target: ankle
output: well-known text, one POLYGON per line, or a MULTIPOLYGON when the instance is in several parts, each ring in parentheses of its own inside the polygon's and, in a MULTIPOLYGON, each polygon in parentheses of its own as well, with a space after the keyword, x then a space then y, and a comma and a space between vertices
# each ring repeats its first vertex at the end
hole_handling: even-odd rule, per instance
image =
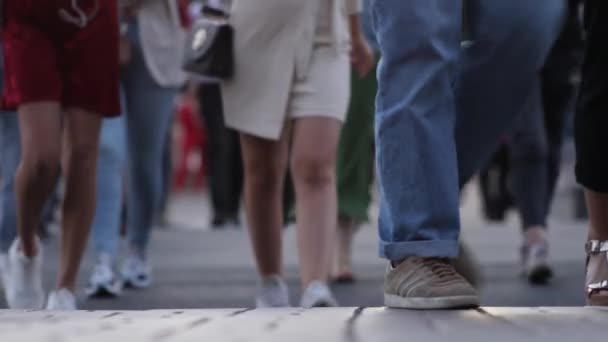
POLYGON ((54 292, 59 293, 57 292, 66 291, 70 293, 73 294, 75 293, 75 285, 71 285, 63 284, 60 283, 54 290, 54 292))
POLYGON ((23 255, 27 258, 33 258, 39 255, 39 248, 38 243, 36 237, 31 237, 33 238, 20 239, 19 244, 19 249, 23 255))
POLYGON ((302 282, 302 289, 306 289, 315 284, 321 284, 327 286, 328 282, 328 280, 324 279, 309 279, 311 280, 303 281, 302 282))
POLYGON ((134 245, 130 245, 128 250, 130 255, 139 259, 144 260, 146 259, 145 250, 142 248, 134 245))
POLYGON ((278 274, 270 274, 268 275, 264 275, 260 276, 259 280, 259 284, 262 286, 270 285, 279 283, 283 281, 282 275, 278 274))
POLYGON ((524 236, 525 244, 529 245, 534 244, 543 243, 547 241, 547 237, 546 228, 543 226, 533 226, 529 228, 524 232, 524 236))

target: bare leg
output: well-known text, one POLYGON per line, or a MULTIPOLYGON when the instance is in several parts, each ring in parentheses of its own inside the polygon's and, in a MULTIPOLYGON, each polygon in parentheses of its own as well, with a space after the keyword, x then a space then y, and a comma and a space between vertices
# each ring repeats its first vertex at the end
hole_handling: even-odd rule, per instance
POLYGON ((340 218, 338 221, 335 243, 333 253, 332 278, 339 282, 350 282, 354 280, 354 277, 352 269, 352 246, 354 235, 358 227, 354 220, 347 218, 340 218))
POLYGON ((281 274, 282 256, 282 241, 283 215, 282 204, 283 186, 287 163, 289 129, 285 129, 284 134, 279 141, 272 141, 241 133, 241 142, 244 165, 244 197, 246 216, 254 252, 261 277, 266 277, 281 274))
MULTIPOLYGON (((608 241, 608 193, 600 193, 589 190, 585 190, 586 199, 588 208, 590 221, 589 240, 608 241)), ((595 253, 590 253, 587 266, 586 285, 596 284, 595 285, 601 284, 608 279, 608 265, 605 252, 597 252, 595 253)), ((606 306, 608 305, 608 292, 604 287, 593 292, 588 299, 588 304, 606 306)))
POLYGON ((297 231, 301 279, 304 289, 313 281, 328 281, 332 242, 337 221, 336 160, 336 153, 341 126, 340 122, 334 119, 318 117, 295 120, 294 126, 291 168, 295 186, 298 227, 297 231))
POLYGON ((54 187, 60 170, 61 138, 61 117, 59 104, 51 102, 38 102, 40 103, 23 104, 18 111, 22 150, 22 159, 16 177, 17 213, 17 220, 21 247, 24 254, 29 257, 37 256, 36 234, 43 208, 54 187))
POLYGON ((589 212, 590 223, 589 236, 590 240, 608 241, 608 193, 600 193, 587 190, 585 192, 587 204, 589 212))
POLYGON ((102 118, 96 114, 82 110, 73 109, 69 111, 65 117, 64 141, 62 162, 66 185, 63 207, 63 231, 61 247, 61 258, 59 275, 57 289, 65 288, 74 291, 77 276, 83 254, 86 247, 95 210, 96 196, 96 168, 100 130, 102 118))

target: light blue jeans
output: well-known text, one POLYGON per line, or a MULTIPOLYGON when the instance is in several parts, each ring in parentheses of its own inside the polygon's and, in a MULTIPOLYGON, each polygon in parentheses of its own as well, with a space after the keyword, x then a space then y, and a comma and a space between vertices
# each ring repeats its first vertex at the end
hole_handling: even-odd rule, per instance
POLYGON ((117 119, 105 120, 102 132, 98 172, 98 206, 93 229, 93 243, 97 253, 106 253, 116 256, 118 251, 123 193, 123 179, 126 179, 127 221, 129 246, 142 253, 147 250, 154 219, 161 201, 163 188, 163 157, 167 134, 170 127, 175 99, 178 89, 162 87, 152 78, 145 62, 139 39, 138 26, 132 23, 129 27, 129 36, 132 52, 131 61, 122 71, 121 81, 124 117, 117 119), (124 166, 126 166, 126 177, 123 176, 124 166))
POLYGON ((140 43, 137 25, 132 24, 129 28, 129 35, 132 46, 132 60, 124 69, 122 75, 122 83, 125 99, 128 153, 127 204, 128 226, 129 232, 128 239, 130 245, 143 253, 147 250, 154 219, 161 202, 164 181, 163 172, 163 159, 166 140, 174 112, 174 101, 178 92, 178 88, 166 87, 161 87, 152 77, 146 65, 140 43))
POLYGON ((382 55, 378 73, 379 85, 376 120, 377 159, 381 199, 379 228, 381 256, 390 260, 400 260, 409 256, 432 257, 456 257, 459 251, 458 242, 460 229, 459 208, 459 184, 464 183, 490 155, 498 143, 498 136, 509 128, 523 110, 535 84, 541 67, 559 33, 566 9, 565 0, 546 0, 541 4, 527 0, 470 0, 467 7, 472 45, 461 49, 462 15, 462 0, 371 0, 374 24, 382 55))
POLYGON ((20 137, 17 114, 15 113, 0 112, 0 212, 0 253, 7 253, 17 234, 16 202, 15 185, 15 177, 21 156, 21 150, 20 137))
POLYGON ((121 215, 123 206, 124 182, 124 176, 126 161, 126 118, 122 116, 117 118, 109 118, 104 120, 101 133, 97 169, 97 206, 92 228, 92 235, 93 245, 96 253, 102 253, 117 256, 119 243, 119 236, 122 219, 121 215))

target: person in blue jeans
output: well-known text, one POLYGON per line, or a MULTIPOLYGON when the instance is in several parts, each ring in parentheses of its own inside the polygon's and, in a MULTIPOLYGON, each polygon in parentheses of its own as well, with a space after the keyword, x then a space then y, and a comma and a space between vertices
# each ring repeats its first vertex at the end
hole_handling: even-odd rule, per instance
POLYGON ((116 271, 116 260, 119 253, 120 239, 120 230, 122 223, 122 217, 125 171, 127 153, 126 132, 126 118, 122 116, 117 118, 109 118, 104 120, 101 133, 97 171, 97 208, 92 227, 92 240, 96 258, 96 263, 85 291, 88 296, 96 296, 101 295, 118 296, 122 293, 123 283, 116 271))
MULTIPOLYGON (((21 152, 20 135, 19 131, 17 113, 13 112, 0 112, 0 281, 0 285, 4 286, 5 282, 4 280, 5 272, 8 266, 8 252, 17 235, 16 208, 15 185, 14 179, 21 156, 21 152)), ((2 50, 0 45, 0 91, 3 87, 3 67, 2 50)))
POLYGON ((129 46, 130 53, 121 70, 121 87, 125 119, 104 122, 98 171, 98 210, 94 220, 92 237, 96 256, 96 262, 86 291, 89 296, 104 295, 119 295, 123 285, 135 288, 149 287, 152 282, 148 251, 149 243, 155 217, 161 204, 163 187, 163 160, 167 134, 171 124, 174 110, 174 102, 179 89, 185 83, 185 75, 181 70, 181 57, 185 39, 185 31, 180 20, 177 0, 139 2, 124 9, 125 30, 122 36, 129 46), (125 180, 127 212, 127 252, 121 267, 117 265, 119 252, 120 236, 121 208, 123 196, 123 166, 126 162, 125 180))
POLYGON ((382 56, 378 72, 379 87, 377 99, 376 127, 377 159, 381 204, 379 224, 380 255, 389 260, 384 289, 385 304, 390 307, 428 309, 479 306, 479 297, 476 291, 448 262, 459 255, 459 189, 491 154, 499 142, 498 137, 512 126, 538 83, 539 72, 559 33, 566 10, 565 0, 549 0, 540 4, 527 0, 477 0, 463 1, 427 0, 423 1, 373 0, 371 5, 376 33, 382 56), (467 14, 470 43, 461 47, 463 12, 467 14))

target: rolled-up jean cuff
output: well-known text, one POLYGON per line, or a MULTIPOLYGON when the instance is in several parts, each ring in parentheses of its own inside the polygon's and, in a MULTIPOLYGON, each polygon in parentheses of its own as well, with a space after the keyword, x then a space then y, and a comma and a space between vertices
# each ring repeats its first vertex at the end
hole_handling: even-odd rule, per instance
POLYGON ((379 256, 388 260, 397 261, 413 256, 422 257, 456 258, 459 253, 459 242, 456 240, 438 240, 436 241, 419 241, 397 242, 385 243, 387 242, 380 241, 379 248, 379 256))

